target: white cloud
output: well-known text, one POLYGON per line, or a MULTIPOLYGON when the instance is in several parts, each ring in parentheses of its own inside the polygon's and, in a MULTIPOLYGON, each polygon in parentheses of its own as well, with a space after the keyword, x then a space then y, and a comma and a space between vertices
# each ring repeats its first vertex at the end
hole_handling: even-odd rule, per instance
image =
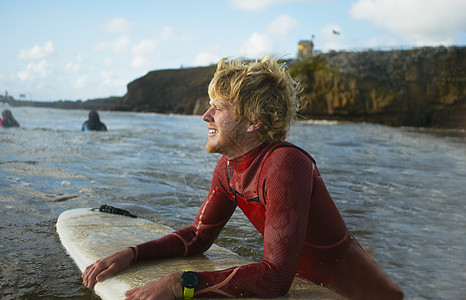
POLYGON ((65 66, 64 69, 67 71, 74 72, 78 72, 80 70, 81 66, 78 64, 72 62, 68 62, 65 66))
POLYGON ((95 46, 94 49, 100 51, 111 51, 115 53, 120 53, 124 52, 130 43, 128 36, 124 35, 122 35, 117 39, 111 42, 102 42, 95 46))
POLYGON ((174 32, 173 28, 168 26, 166 26, 162 28, 161 39, 162 40, 167 40, 173 36, 174 32))
POLYGON ((111 87, 113 91, 116 88, 125 90, 127 84, 127 80, 115 78, 115 74, 113 72, 104 70, 100 72, 99 76, 103 79, 102 84, 103 85, 109 87, 111 87))
POLYGON ((119 53, 123 52, 130 43, 130 42, 129 38, 125 35, 123 35, 113 43, 113 49, 112 49, 115 53, 119 53))
POLYGON ((329 0, 230 0, 229 3, 232 8, 237 10, 241 10, 251 12, 258 12, 263 11, 271 7, 289 3, 307 3, 327 1, 329 0))
POLYGON ((110 20, 103 25, 105 31, 109 33, 126 33, 130 31, 131 31, 132 27, 130 23, 124 18, 120 17, 116 18, 114 18, 110 20))
POLYGON ((37 78, 45 78, 48 74, 51 67, 45 59, 44 59, 37 63, 29 63, 27 66, 26 70, 22 70, 17 72, 17 77, 22 81, 31 80, 37 78))
POLYGON ((109 42, 102 42, 100 43, 95 46, 94 47, 95 50, 100 51, 105 51, 111 48, 111 47, 109 42))
POLYGON ((112 81, 113 73, 109 71, 105 71, 105 70, 100 72, 100 76, 103 80, 103 84, 109 86, 107 85, 111 85, 112 81))
POLYGON ((143 56, 135 56, 132 61, 130 65, 133 68, 144 68, 148 66, 149 64, 149 63, 148 59, 143 56))
POLYGON ((274 37, 286 35, 288 32, 298 25, 298 21, 289 15, 286 14, 279 16, 270 22, 265 28, 265 33, 253 32, 249 39, 242 44, 240 50, 240 55, 251 58, 256 58, 263 55, 274 54, 275 48, 274 37))
POLYGON ((26 81, 29 77, 29 72, 25 70, 21 70, 23 71, 18 71, 17 73, 17 77, 22 81, 26 81))
POLYGON ((298 26, 298 21, 289 15, 285 14, 278 17, 268 24, 266 28, 266 32, 270 34, 279 35, 286 35, 289 31, 290 30, 298 26))
POLYGON ((266 25, 265 29, 265 33, 256 32, 252 33, 248 40, 244 42, 241 46, 239 51, 241 56, 252 58, 256 58, 260 56, 272 54, 273 56, 275 49, 275 39, 280 36, 280 37, 286 35, 289 31, 298 26, 298 21, 289 15, 285 14, 279 16, 266 25))
POLYGON ((110 57, 108 57, 104 59, 103 64, 104 66, 108 67, 112 67, 114 64, 113 59, 110 57))
POLYGON ((87 75, 83 75, 79 77, 78 78, 73 84, 73 88, 80 89, 85 87, 87 82, 88 77, 87 75))
POLYGON ((78 54, 76 57, 76 61, 79 63, 82 63, 83 59, 83 58, 82 54, 78 54))
POLYGON ((34 60, 41 59, 51 55, 55 53, 55 51, 52 41, 47 41, 49 42, 44 43, 43 46, 36 45, 34 46, 30 49, 24 49, 20 50, 19 57, 19 58, 23 59, 34 60))
POLYGON ((49 65, 47 61, 43 59, 39 63, 35 64, 32 63, 28 65, 28 69, 35 73, 40 77, 46 77, 48 69, 49 69, 49 65))
POLYGON ((132 51, 133 55, 142 55, 150 53, 156 48, 156 41, 154 40, 145 39, 143 40, 142 40, 137 44, 132 47, 132 51))
POLYGON ((205 66, 213 64, 215 64, 219 61, 221 57, 218 53, 219 51, 219 47, 217 46, 202 52, 197 55, 194 60, 193 65, 196 66, 205 66))
POLYGON ((396 0, 389 1, 379 0, 359 0, 351 5, 350 15, 355 19, 369 21, 376 25, 387 29, 405 39, 407 43, 418 45, 429 45, 452 44, 462 31, 464 33, 466 26, 466 19, 463 14, 466 10, 466 1, 462 0, 396 0))
POLYGON ((136 68, 141 68, 148 67, 150 60, 149 58, 152 56, 156 48, 157 44, 157 43, 154 39, 150 40, 149 39, 145 39, 141 41, 138 44, 134 45, 132 49, 133 59, 131 63, 131 67, 136 68))
POLYGON ((83 60, 83 56, 80 54, 78 54, 75 59, 75 62, 69 62, 65 65, 64 69, 67 71, 72 72, 76 72, 80 71, 81 67, 81 64, 83 60))
POLYGON ((292 2, 291 0, 230 0, 230 4, 234 9, 255 12, 262 11, 267 9, 270 7, 281 4, 285 3, 292 2))
POLYGON ((161 52, 165 49, 170 48, 169 54, 164 54, 165 60, 176 52, 176 49, 181 47, 177 45, 181 42, 185 43, 188 41, 192 40, 192 35, 182 32, 175 32, 174 28, 169 26, 165 26, 151 38, 144 39, 132 46, 132 60, 130 66, 133 68, 149 68, 154 64, 156 59, 158 59, 162 56, 161 52))
POLYGON ((250 37, 247 41, 242 44, 240 51, 240 55, 246 57, 255 58, 261 55, 266 54, 272 54, 273 46, 273 42, 271 38, 266 35, 255 32, 250 37))

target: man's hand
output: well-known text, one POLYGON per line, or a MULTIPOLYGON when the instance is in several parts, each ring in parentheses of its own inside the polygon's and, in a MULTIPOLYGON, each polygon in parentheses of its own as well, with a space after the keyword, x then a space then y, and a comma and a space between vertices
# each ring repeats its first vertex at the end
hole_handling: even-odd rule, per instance
POLYGON ((141 287, 136 288, 125 292, 126 299, 131 300, 135 299, 148 300, 166 300, 183 299, 183 293, 181 285, 181 277, 182 273, 172 273, 156 281, 151 282, 141 287))
POLYGON ((83 284, 90 289, 94 289, 93 288, 96 282, 100 282, 106 279, 112 275, 125 269, 129 267, 134 257, 133 249, 129 248, 126 248, 109 256, 103 259, 97 261, 93 264, 88 266, 82 274, 83 284))

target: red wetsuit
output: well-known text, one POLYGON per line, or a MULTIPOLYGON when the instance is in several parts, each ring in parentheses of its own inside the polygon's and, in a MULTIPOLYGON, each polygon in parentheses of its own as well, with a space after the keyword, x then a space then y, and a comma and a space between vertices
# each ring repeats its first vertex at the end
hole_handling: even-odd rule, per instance
POLYGON ((144 243, 136 246, 136 261, 188 256, 202 253, 210 247, 238 205, 254 226, 264 237, 263 258, 260 262, 219 271, 199 272, 200 283, 195 293, 195 297, 274 297, 285 294, 288 290, 295 275, 320 283, 351 299, 400 299, 404 296, 399 288, 378 266, 350 235, 324 184, 314 161, 310 155, 289 143, 275 145, 263 145, 252 151, 227 163, 227 159, 223 156, 217 164, 208 196, 198 212, 192 225, 156 240, 144 243))

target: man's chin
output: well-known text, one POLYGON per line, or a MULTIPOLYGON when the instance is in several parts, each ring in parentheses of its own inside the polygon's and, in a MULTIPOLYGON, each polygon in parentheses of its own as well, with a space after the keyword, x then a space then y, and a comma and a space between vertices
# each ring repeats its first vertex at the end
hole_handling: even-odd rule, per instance
POLYGON ((208 143, 206 145, 206 149, 208 152, 209 153, 217 153, 216 147, 208 143))
POLYGON ((214 143, 208 142, 206 144, 206 149, 208 152, 209 153, 217 153, 223 155, 224 155, 224 149, 221 144, 220 146, 218 143, 214 143))

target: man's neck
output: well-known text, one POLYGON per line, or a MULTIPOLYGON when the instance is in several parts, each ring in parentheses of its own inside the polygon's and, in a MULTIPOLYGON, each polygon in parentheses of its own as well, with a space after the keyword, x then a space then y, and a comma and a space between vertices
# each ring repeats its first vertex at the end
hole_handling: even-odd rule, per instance
POLYGON ((253 150, 260 146, 262 143, 259 139, 255 139, 250 141, 245 141, 236 147, 235 148, 232 152, 228 154, 224 154, 224 155, 228 160, 232 160, 245 154, 248 153, 253 150))

